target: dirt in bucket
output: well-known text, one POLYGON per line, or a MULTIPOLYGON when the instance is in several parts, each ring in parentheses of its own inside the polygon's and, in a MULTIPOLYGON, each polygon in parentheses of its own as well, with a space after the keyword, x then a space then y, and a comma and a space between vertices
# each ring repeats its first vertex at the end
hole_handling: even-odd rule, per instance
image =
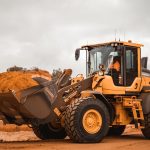
POLYGON ((39 70, 27 70, 13 71, 9 71, 1 73, 0 74, 0 93, 6 93, 10 91, 11 90, 18 91, 29 88, 30 87, 38 85, 38 83, 32 79, 32 78, 36 76, 44 78, 48 80, 52 79, 51 78, 51 76, 48 71, 37 69, 39 70))

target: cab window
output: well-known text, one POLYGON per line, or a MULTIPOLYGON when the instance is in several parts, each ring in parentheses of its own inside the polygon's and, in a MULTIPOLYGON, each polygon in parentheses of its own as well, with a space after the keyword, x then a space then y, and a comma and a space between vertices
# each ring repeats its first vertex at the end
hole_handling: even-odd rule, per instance
POLYGON ((138 76, 138 66, 137 62, 138 64, 137 55, 137 48, 127 47, 126 48, 126 72, 125 70, 126 74, 126 86, 131 86, 131 85, 136 77, 138 76))

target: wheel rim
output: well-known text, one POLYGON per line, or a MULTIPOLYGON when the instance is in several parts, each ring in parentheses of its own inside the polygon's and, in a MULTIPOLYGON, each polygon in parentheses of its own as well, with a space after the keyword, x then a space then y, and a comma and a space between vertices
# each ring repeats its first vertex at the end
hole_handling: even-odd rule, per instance
POLYGON ((83 127, 88 133, 93 134, 97 133, 101 128, 102 124, 102 118, 101 114, 97 111, 93 109, 89 109, 91 110, 86 111, 83 117, 82 121, 83 127))

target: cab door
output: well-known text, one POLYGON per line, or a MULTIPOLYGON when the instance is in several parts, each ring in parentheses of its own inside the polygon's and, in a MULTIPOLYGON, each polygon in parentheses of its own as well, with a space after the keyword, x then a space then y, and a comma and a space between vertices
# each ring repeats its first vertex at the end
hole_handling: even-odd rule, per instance
POLYGON ((125 47, 124 56, 124 86, 131 86, 131 85, 135 79, 137 76, 138 78, 138 49, 134 47, 125 47))

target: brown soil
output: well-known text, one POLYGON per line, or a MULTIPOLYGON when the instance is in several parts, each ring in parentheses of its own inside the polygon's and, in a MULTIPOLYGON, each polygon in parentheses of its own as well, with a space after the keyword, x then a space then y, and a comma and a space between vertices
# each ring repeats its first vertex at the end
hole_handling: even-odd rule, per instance
POLYGON ((102 142, 94 144, 82 144, 72 143, 72 141, 68 138, 60 140, 48 140, 44 141, 40 140, 36 137, 32 131, 9 132, 0 132, 0 141, 1 139, 0 146, 0 150, 21 150, 19 149, 28 150, 34 150, 32 149, 41 150, 78 150, 105 150, 149 150, 150 144, 149 140, 144 139, 140 131, 129 126, 126 130, 124 134, 122 136, 116 137, 110 136, 112 137, 105 137, 102 142))
POLYGON ((22 125, 20 126, 13 124, 4 124, 2 120, 0 120, 0 131, 7 132, 13 132, 26 131, 31 131, 33 130, 26 125, 22 125))
POLYGON ((26 125, 16 126, 18 125, 0 125, 0 131, 7 132, 13 132, 26 131, 31 131, 33 130, 26 125))
POLYGON ((32 77, 37 76, 39 76, 45 78, 49 80, 51 79, 51 75, 47 71, 43 70, 31 70, 29 71, 12 71, 8 72, 0 73, 0 93, 6 93, 10 91, 11 90, 17 91, 21 90, 34 86, 36 86, 38 83, 32 79, 32 77))

